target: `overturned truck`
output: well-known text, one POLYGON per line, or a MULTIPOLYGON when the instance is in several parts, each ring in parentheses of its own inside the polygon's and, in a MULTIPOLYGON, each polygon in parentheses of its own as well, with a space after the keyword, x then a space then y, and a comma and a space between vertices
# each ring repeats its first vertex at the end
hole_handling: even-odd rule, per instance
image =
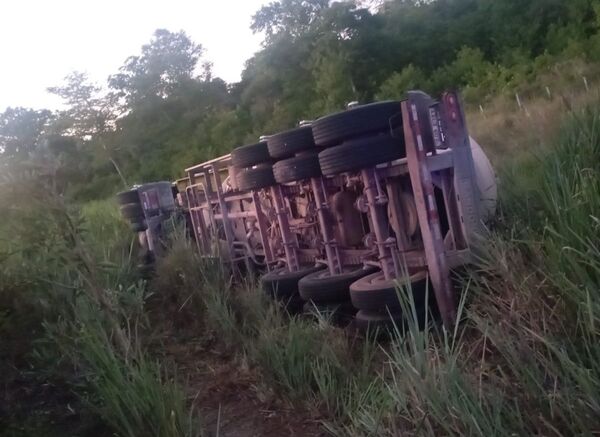
POLYGON ((326 311, 341 320, 352 319, 358 328, 386 327, 402 320, 403 297, 408 297, 422 318, 427 308, 435 308, 446 326, 454 324, 457 306, 450 270, 471 262, 478 238, 484 234, 484 223, 495 212, 496 190, 494 171, 481 148, 469 136, 461 103, 456 93, 445 93, 438 102, 422 92, 414 91, 403 101, 389 101, 350 106, 347 110, 306 122, 294 129, 262 137, 258 143, 235 148, 231 154, 186 168, 186 177, 177 181, 177 203, 186 213, 198 250, 205 256, 217 256, 234 266, 245 265, 262 272, 261 286, 272 298, 285 303, 291 311, 326 311))

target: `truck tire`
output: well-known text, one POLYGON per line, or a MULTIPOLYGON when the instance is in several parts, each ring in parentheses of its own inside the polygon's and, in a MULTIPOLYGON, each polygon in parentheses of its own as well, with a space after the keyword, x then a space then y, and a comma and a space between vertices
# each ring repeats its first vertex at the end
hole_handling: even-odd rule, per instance
POLYGON ((374 273, 377 269, 373 267, 362 268, 364 267, 351 267, 339 275, 331 276, 328 270, 318 271, 305 276, 300 280, 298 285, 300 294, 303 299, 308 302, 313 302, 317 304, 321 304, 346 301, 350 300, 349 288, 352 283, 361 278, 370 274, 374 273))
POLYGON ((251 167, 255 165, 271 161, 271 159, 266 142, 258 142, 260 143, 246 145, 235 148, 231 153, 231 158, 233 166, 240 168, 244 168, 251 167))
POLYGON ((354 140, 346 142, 338 146, 329 148, 319 153, 319 161, 323 175, 328 176, 332 176, 351 171, 370 168, 383 163, 390 162, 405 156, 405 149, 403 140, 387 135, 379 135, 354 140))
POLYGON ((355 318, 355 324, 357 329, 364 333, 369 332, 375 334, 377 333, 383 336, 394 334, 398 330, 400 334, 411 328, 411 325, 416 324, 419 330, 426 329, 426 320, 436 323, 436 315, 430 311, 428 315, 428 309, 424 306, 416 309, 416 320, 413 320, 413 314, 408 315, 400 311, 396 312, 387 311, 383 312, 372 312, 361 310, 356 313, 355 318))
POLYGON ((269 164, 262 164, 255 167, 241 170, 237 175, 238 188, 243 191, 250 190, 256 190, 275 185, 276 183, 273 173, 273 167, 269 164))
POLYGON ((116 196, 118 205, 123 205, 133 203, 140 203, 140 200, 139 193, 136 188, 132 190, 125 191, 118 193, 116 196))
POLYGON ((121 205, 120 210, 123 217, 131 221, 142 221, 137 219, 143 219, 145 216, 143 209, 140 203, 130 203, 121 205))
POLYGON ((357 330, 363 333, 367 333, 378 336, 386 336, 395 331, 396 328, 402 332, 404 320, 401 313, 376 313, 360 310, 355 314, 355 322, 357 330))
POLYGON ((260 281, 263 292, 277 300, 287 300, 294 296, 298 296, 298 283, 301 278, 309 274, 323 269, 323 266, 312 266, 302 268, 298 271, 294 272, 290 272, 285 268, 274 270, 262 276, 260 281))
POLYGON ((316 146, 330 147, 359 136, 384 132, 389 133, 402 125, 401 106, 400 101, 386 101, 363 105, 344 111, 325 116, 318 119, 312 123, 312 130, 316 146))
POLYGON ((311 126, 305 126, 274 134, 267 139, 268 150, 271 157, 275 159, 283 159, 291 157, 300 152, 311 149, 315 147, 311 126))
MULTIPOLYGON (((350 294, 352 303, 357 309, 369 312, 377 312, 385 314, 388 310, 391 312, 397 312, 402 310, 402 306, 397 294, 410 289, 407 287, 403 289, 397 290, 396 283, 406 283, 407 278, 394 280, 385 280, 382 272, 377 272, 359 279, 350 285, 350 294)), ((418 309, 425 305, 425 299, 427 283, 427 271, 421 271, 413 274, 408 278, 412 292, 415 305, 418 309)))
POLYGON ((290 158, 276 162, 273 166, 273 171, 276 182, 283 183, 294 182, 321 176, 321 171, 318 154, 316 152, 290 158))

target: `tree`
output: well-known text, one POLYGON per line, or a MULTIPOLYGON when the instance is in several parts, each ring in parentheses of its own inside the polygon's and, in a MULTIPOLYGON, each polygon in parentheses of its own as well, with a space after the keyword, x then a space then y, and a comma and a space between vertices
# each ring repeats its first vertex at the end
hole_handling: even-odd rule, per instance
POLYGON ((70 175, 78 175, 72 179, 85 180, 86 166, 92 165, 94 157, 101 165, 105 162, 110 162, 124 185, 128 186, 126 180, 122 173, 115 157, 116 153, 111 148, 106 140, 109 133, 114 130, 118 113, 113 94, 103 95, 100 87, 89 82, 87 74, 79 72, 73 72, 65 77, 65 84, 48 88, 48 92, 57 95, 63 99, 68 109, 58 112, 55 120, 51 127, 51 134, 48 144, 60 158, 66 173, 70 175))
MULTIPOLYGON (((340 108, 341 100, 357 100, 363 102, 371 100, 379 84, 391 71, 389 39, 381 31, 383 22, 380 15, 372 14, 368 9, 357 7, 353 2, 333 3, 324 13, 315 31, 318 36, 312 54, 312 67, 317 89, 317 95, 326 97, 329 102, 337 101, 336 109, 340 108)), ((324 108, 332 109, 328 103, 324 108)))
POLYGON ((36 110, 19 107, 17 108, 8 108, 4 113, 0 114, 0 156, 5 164, 16 163, 20 163, 27 160, 37 151, 42 147, 44 133, 52 116, 51 112, 47 110, 36 110))
POLYGON ((46 189, 50 179, 53 190, 63 193, 74 182, 81 181, 81 169, 86 166, 88 160, 78 152, 75 138, 52 134, 52 126, 58 118, 47 110, 36 111, 32 109, 18 108, 8 108, 0 117, 0 172, 5 176, 11 175, 14 179, 27 178, 38 181, 41 190, 46 189))
POLYGON ((145 99, 156 97, 165 98, 172 94, 183 83, 193 78, 196 66, 203 51, 201 45, 195 43, 182 31, 174 33, 164 29, 156 30, 150 43, 143 46, 141 55, 129 57, 120 69, 120 73, 110 76, 109 81, 109 86, 116 91, 118 97, 125 99, 128 104, 135 104, 145 99))
POLYGON ((381 100, 393 99, 398 100, 405 99, 407 91, 423 88, 425 77, 422 71, 411 64, 410 64, 400 72, 395 72, 383 82, 378 92, 376 97, 381 100))
POLYGON ((120 70, 109 78, 107 91, 90 82, 83 73, 71 73, 62 85, 48 89, 63 98, 67 108, 54 114, 18 109, 8 111, 0 117, 0 155, 24 157, 41 148, 68 170, 76 170, 81 190, 88 190, 82 198, 113 194, 120 180, 115 170, 117 161, 130 183, 180 177, 185 166, 222 154, 245 142, 256 141, 259 136, 294 127, 301 119, 311 119, 343 108, 348 101, 370 102, 373 98, 401 98, 408 88, 421 88, 433 94, 448 88, 461 88, 464 95, 478 100, 499 92, 511 92, 559 60, 578 58, 600 59, 600 8, 597 0, 381 0, 272 0, 253 16, 252 31, 265 33, 262 49, 246 62, 240 83, 228 84, 213 75, 211 63, 201 58, 203 49, 184 33, 158 29, 136 55, 127 58, 120 70))
POLYGON ((79 72, 73 72, 65 77, 64 85, 48 88, 48 92, 57 95, 63 99, 67 109, 59 112, 59 116, 53 127, 56 133, 66 133, 81 138, 90 137, 97 134, 101 135, 113 127, 116 116, 116 111, 110 97, 101 94, 102 88, 89 82, 87 74, 79 72))
POLYGON ((267 44, 273 40, 275 36, 287 36, 295 39, 308 31, 313 23, 329 5, 329 0, 281 0, 270 3, 266 6, 263 6, 252 18, 251 29, 255 32, 265 32, 267 44))

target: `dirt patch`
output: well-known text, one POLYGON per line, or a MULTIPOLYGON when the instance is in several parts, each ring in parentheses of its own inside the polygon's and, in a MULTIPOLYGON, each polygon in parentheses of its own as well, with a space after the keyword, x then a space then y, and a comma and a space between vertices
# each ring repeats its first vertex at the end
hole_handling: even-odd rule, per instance
POLYGON ((240 361, 229 355, 220 353, 211 345, 189 339, 186 343, 172 343, 166 347, 166 353, 175 362, 186 391, 200 415, 205 429, 209 435, 245 437, 264 436, 326 436, 321 423, 322 418, 316 413, 286 403, 261 386, 259 375, 240 361))
POLYGON ((3 368, 0 398, 0 435, 19 437, 31 436, 35 435, 51 437, 84 435, 98 437, 107 437, 113 435, 97 416, 92 413, 79 396, 74 393, 66 381, 51 381, 43 379, 40 375, 28 370, 9 369, 3 368))

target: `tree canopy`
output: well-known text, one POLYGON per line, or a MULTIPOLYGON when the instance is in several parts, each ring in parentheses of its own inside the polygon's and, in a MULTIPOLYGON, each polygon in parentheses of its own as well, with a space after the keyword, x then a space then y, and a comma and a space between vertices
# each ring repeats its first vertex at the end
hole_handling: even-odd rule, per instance
POLYGON ((592 65, 600 60, 600 4, 595 0, 397 0, 380 1, 276 0, 261 8, 252 18, 251 30, 264 34, 263 48, 247 61, 239 83, 229 84, 214 76, 200 44, 192 41, 186 33, 161 29, 104 84, 91 84, 84 74, 75 72, 66 77, 64 83, 48 90, 64 99, 65 109, 53 112, 12 107, 0 115, 0 158, 4 164, 29 160, 41 149, 62 159, 77 175, 66 189, 68 193, 81 199, 111 195, 124 181, 130 183, 179 177, 186 166, 227 152, 234 147, 268 134, 294 126, 300 119, 311 119, 342 108, 349 101, 367 102, 374 99, 401 98, 408 89, 419 88, 435 93, 447 88, 461 88, 469 101, 480 102, 491 96, 531 86, 557 63, 576 58, 592 65))

